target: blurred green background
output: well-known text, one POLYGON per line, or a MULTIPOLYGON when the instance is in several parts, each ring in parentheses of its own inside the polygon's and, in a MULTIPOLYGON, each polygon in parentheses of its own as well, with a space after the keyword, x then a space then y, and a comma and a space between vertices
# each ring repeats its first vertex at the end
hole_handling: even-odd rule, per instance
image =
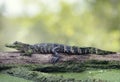
POLYGON ((69 45, 84 46, 91 46, 107 50, 115 51, 119 52, 120 50, 120 0, 1 0, 0 3, 0 51, 4 51, 8 49, 4 47, 4 44, 9 43, 11 43, 15 41, 19 41, 33 44, 36 43, 46 42, 51 43, 61 43, 69 45))

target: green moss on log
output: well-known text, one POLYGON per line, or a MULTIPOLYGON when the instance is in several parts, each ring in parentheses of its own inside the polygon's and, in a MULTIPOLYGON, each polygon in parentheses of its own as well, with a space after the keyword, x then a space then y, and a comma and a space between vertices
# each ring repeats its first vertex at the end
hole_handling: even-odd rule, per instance
POLYGON ((120 69, 120 61, 104 61, 92 60, 88 60, 90 61, 85 61, 77 62, 69 61, 61 63, 53 64, 55 65, 51 64, 29 64, 21 65, 17 64, 7 65, 0 65, 0 70, 4 70, 17 67, 23 67, 27 68, 32 71, 48 72, 81 72, 87 70, 85 69, 89 69, 93 68, 91 69, 95 68, 94 69, 98 68, 103 69, 120 69))
POLYGON ((62 77, 55 76, 47 73, 38 72, 34 71, 31 71, 25 68, 19 67, 21 68, 14 68, 4 71, 1 72, 7 74, 14 76, 19 77, 30 80, 32 80, 36 82, 75 82, 78 80, 72 79, 74 78, 66 79, 62 77))
POLYGON ((21 67, 17 68, 14 68, 7 70, 1 72, 7 74, 14 76, 26 79, 31 80, 35 82, 109 82, 105 80, 104 81, 99 79, 100 80, 95 79, 91 79, 81 80, 76 80, 73 78, 66 78, 68 79, 65 78, 54 75, 53 75, 46 73, 39 72, 33 71, 29 71, 31 70, 21 67))

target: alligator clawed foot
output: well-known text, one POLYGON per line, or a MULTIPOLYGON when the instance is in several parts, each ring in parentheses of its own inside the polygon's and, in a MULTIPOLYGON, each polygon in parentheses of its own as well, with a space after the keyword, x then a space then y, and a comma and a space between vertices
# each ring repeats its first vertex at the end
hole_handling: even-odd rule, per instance
POLYGON ((50 63, 55 64, 57 61, 58 63, 59 57, 53 57, 50 61, 50 63))
POLYGON ((31 54, 21 53, 20 52, 20 56, 27 56, 31 57, 32 55, 31 54))

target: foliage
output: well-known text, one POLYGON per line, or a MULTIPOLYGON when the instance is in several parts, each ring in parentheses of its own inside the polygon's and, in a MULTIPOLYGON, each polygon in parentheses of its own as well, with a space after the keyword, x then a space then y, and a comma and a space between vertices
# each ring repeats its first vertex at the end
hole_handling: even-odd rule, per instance
POLYGON ((7 74, 4 74, 0 73, 0 82, 34 82, 29 80, 28 80, 21 78, 11 76, 7 74))
POLYGON ((120 1, 118 0, 83 0, 83 2, 79 1, 71 4, 67 2, 59 0, 59 7, 57 12, 53 12, 52 10, 49 10, 49 7, 40 1, 33 2, 35 1, 22 0, 24 1, 28 1, 23 4, 25 8, 26 6, 24 5, 32 3, 36 5, 37 5, 41 8, 41 12, 35 15, 31 16, 24 12, 22 15, 16 17, 14 16, 10 17, 8 16, 4 16, 4 11, 0 9, 0 40, 1 38, 0 45, 1 45, 0 50, 6 49, 3 47, 5 43, 9 43, 18 40, 23 42, 34 43, 46 42, 59 43, 63 43, 69 45, 88 46, 92 46, 108 50, 116 51, 120 51, 120 23, 119 25, 120 19, 120 1))

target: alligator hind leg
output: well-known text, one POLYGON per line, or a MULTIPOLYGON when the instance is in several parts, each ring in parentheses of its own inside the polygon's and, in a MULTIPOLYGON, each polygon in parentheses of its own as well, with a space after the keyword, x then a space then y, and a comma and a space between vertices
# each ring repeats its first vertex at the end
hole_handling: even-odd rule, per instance
POLYGON ((19 55, 23 56, 30 56, 31 58, 32 54, 32 50, 27 50, 25 51, 19 55))
POLYGON ((52 49, 52 51, 53 55, 52 53, 53 57, 50 62, 54 64, 59 61, 60 57, 58 52, 57 51, 59 48, 60 47, 56 47, 52 49))

